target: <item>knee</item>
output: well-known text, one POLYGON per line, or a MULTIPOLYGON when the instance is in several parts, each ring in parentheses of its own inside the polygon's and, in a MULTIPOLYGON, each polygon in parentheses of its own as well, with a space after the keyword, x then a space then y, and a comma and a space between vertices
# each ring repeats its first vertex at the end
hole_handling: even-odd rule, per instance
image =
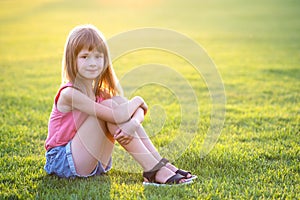
POLYGON ((109 99, 107 99, 101 102, 102 105, 103 103, 103 105, 111 107, 111 108, 117 105, 124 103, 128 101, 125 97, 117 96, 115 96, 109 99))

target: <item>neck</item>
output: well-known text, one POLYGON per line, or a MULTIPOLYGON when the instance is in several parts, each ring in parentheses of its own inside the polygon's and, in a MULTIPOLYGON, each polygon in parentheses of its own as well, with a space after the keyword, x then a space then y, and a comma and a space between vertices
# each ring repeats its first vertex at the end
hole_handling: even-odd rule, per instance
POLYGON ((91 80, 85 80, 78 78, 77 78, 74 83, 74 86, 78 88, 85 94, 91 98, 94 98, 94 93, 92 83, 93 85, 93 81, 91 80))

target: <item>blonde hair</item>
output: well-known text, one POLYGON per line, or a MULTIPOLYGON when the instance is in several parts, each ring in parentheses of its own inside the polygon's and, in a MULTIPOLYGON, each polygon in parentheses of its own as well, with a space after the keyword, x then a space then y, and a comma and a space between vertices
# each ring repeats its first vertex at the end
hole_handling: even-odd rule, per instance
POLYGON ((104 70, 94 81, 94 91, 96 96, 102 96, 104 91, 111 96, 115 96, 118 94, 122 93, 122 89, 118 85, 118 81, 114 72, 111 61, 109 55, 109 50, 104 37, 102 34, 95 26, 87 24, 78 26, 71 30, 65 44, 64 53, 62 64, 62 84, 69 82, 74 84, 78 72, 77 63, 77 57, 80 51, 85 48, 90 51, 95 49, 104 54, 104 70))

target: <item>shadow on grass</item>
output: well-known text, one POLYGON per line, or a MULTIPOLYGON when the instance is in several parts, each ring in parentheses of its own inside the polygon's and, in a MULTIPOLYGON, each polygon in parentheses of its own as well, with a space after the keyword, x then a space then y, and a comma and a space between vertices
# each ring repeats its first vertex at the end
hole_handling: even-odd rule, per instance
POLYGON ((97 176, 95 177, 85 178, 65 179, 59 178, 55 176, 46 175, 40 177, 35 180, 38 183, 37 186, 35 198, 38 199, 110 199, 110 187, 111 189, 110 177, 106 175, 97 176))
MULTIPOLYGON (((192 184, 188 185, 166 186, 162 187, 152 186, 143 186, 143 178, 141 173, 129 173, 120 171, 116 171, 112 170, 111 181, 111 199, 149 199, 153 200, 157 199, 161 200, 162 199, 190 199, 191 195, 187 195, 187 193, 191 194, 191 190, 192 184)), ((196 197, 195 193, 192 194, 196 197)))
POLYGON ((192 183, 190 184, 184 185, 164 186, 159 186, 161 187, 155 186, 144 186, 144 195, 145 199, 153 200, 154 199, 192 199, 197 197, 197 193, 191 190, 192 186, 196 183, 192 183))

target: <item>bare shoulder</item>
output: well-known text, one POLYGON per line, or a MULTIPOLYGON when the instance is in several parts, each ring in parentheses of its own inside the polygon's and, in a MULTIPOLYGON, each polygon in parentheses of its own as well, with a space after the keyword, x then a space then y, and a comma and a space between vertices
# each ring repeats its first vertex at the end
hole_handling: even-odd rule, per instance
POLYGON ((74 93, 74 91, 75 89, 71 87, 68 87, 61 90, 61 92, 57 102, 57 109, 61 112, 68 112, 72 110, 72 105, 71 107, 72 101, 72 97, 74 93))
POLYGON ((64 99, 65 100, 70 101, 75 94, 76 96, 77 91, 76 93, 77 90, 71 87, 67 87, 62 90, 61 91, 60 98, 64 99))

